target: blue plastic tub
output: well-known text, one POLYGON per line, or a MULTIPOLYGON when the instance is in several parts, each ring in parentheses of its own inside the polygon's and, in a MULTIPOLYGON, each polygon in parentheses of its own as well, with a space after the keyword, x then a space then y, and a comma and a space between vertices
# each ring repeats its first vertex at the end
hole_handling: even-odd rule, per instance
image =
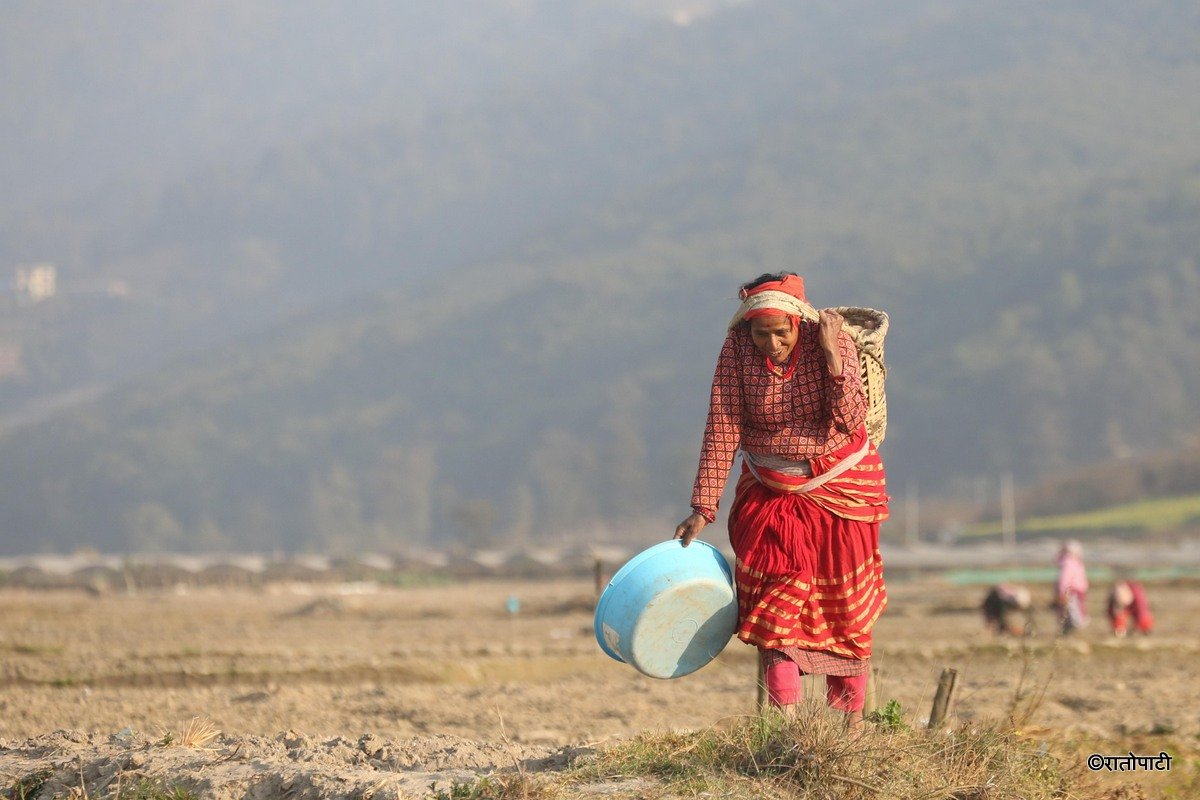
POLYGON ((730 566, 719 550, 697 539, 685 549, 678 540, 670 540, 648 548, 632 558, 613 577, 602 593, 596 609, 594 626, 597 640, 604 652, 653 678, 668 679, 686 675, 706 665, 721 652, 737 629, 736 598, 730 566))

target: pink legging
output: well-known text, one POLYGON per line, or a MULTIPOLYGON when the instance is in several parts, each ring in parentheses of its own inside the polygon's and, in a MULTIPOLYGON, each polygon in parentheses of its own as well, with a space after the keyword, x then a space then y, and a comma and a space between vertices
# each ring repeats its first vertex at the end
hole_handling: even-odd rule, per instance
MULTIPOLYGON (((769 702, 777 708, 798 703, 803 699, 803 684, 801 678, 802 674, 797 664, 789 658, 767 660, 764 672, 769 702)), ((826 676, 827 689, 826 696, 827 703, 833 708, 845 712, 857 712, 862 710, 865 702, 867 674, 855 676, 826 676)))

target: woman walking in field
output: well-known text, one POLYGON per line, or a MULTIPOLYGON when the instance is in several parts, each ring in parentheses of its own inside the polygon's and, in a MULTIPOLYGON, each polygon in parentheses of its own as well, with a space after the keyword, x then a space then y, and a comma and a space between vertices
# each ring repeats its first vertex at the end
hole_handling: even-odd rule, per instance
POLYGON ((742 468, 729 518, 729 537, 735 553, 739 619, 738 638, 759 648, 770 703, 785 708, 802 701, 802 674, 826 674, 827 702, 855 725, 862 717, 874 625, 886 603, 877 527, 888 513, 883 464, 864 426, 869 405, 861 382, 857 351, 840 315, 829 310, 818 312, 806 301, 803 280, 792 272, 761 276, 740 288, 741 304, 731 322, 716 367, 690 515, 675 530, 685 547, 713 520, 736 454, 742 454, 742 468))

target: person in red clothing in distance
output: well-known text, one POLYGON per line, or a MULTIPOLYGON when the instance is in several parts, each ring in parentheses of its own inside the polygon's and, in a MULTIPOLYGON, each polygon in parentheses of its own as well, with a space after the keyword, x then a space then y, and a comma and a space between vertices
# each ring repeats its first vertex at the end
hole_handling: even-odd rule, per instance
POLYGON ((794 273, 766 274, 740 287, 740 306, 733 317, 717 362, 690 513, 674 534, 687 547, 716 516, 717 505, 738 453, 743 463, 728 521, 729 536, 736 558, 735 573, 739 610, 738 638, 760 650, 769 703, 785 710, 802 700, 802 674, 825 674, 828 705, 845 713, 850 726, 861 722, 872 643, 872 628, 887 603, 878 540, 879 524, 888 514, 884 467, 865 426, 868 404, 861 381, 857 351, 839 313, 818 311, 806 300, 803 280, 794 273))
POLYGON ((1118 637, 1126 637, 1131 621, 1135 632, 1148 635, 1153 631, 1154 623, 1145 589, 1141 582, 1132 579, 1127 575, 1120 572, 1108 596, 1107 609, 1108 617, 1113 634, 1118 637))

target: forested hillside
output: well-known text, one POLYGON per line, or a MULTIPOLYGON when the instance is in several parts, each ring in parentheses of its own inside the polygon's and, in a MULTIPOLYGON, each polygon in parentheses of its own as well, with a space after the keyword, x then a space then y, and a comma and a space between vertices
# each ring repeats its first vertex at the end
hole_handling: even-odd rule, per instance
MULTIPOLYGON (((688 26, 663 25, 600 52, 550 87, 488 95, 426 119, 387 121, 278 149, 257 164, 194 175, 140 210, 136 225, 89 233, 82 259, 107 276, 157 283, 183 310, 164 311, 183 338, 206 322, 212 344, 76 410, 1 437, 2 549, 133 548, 345 549, 438 541, 553 540, 603 530, 656 539, 686 511, 712 367, 740 281, 769 270, 800 271, 817 305, 873 305, 891 313, 888 463, 894 492, 918 480, 925 492, 954 491, 957 479, 1009 469, 1027 483, 1072 463, 1185 443, 1200 417, 1191 398, 1200 386, 1200 156, 1194 148, 1194 121, 1200 118, 1198 12, 1186 3, 969 6, 932 1, 903 8, 882 3, 742 4, 688 26), (271 305, 292 314, 272 331, 221 342, 218 331, 271 305)), ((135 354, 147 321, 109 311, 86 334, 96 365, 135 354)), ((48 375, 78 354, 47 338, 34 348, 48 375)))
POLYGON ((182 179, 207 162, 245 164, 255 160, 264 148, 379 121, 417 120, 478 91, 541 83, 575 67, 595 49, 640 31, 643 16, 668 13, 663 1, 631 3, 591 0, 567 3, 461 0, 453 4, 426 0, 357 0, 353 9, 312 0, 216 0, 154 4, 117 0, 101 4, 51 0, 10 0, 4 4, 0 40, 0 67, 10 101, 0 105, 0 122, 8 133, 7 146, 0 154, 0 176, 8 190, 0 200, 3 212, 113 190, 120 184, 138 183, 151 190, 166 179, 182 179))
POLYGON ((302 1, 139 3, 48 3, 19 1, 0 8, 0 70, 7 83, 0 121, 11 136, 0 158, 0 259, 6 286, 14 264, 52 263, 58 268, 60 291, 55 305, 21 310, 0 290, 0 348, 19 347, 21 368, 0 372, 0 418, 14 406, 91 382, 110 383, 153 368, 176 352, 202 348, 236 334, 266 329, 297 310, 315 307, 384 281, 392 285, 490 250, 499 226, 474 231, 451 223, 467 205, 490 193, 493 208, 507 207, 479 170, 506 169, 514 146, 554 149, 554 133, 530 137, 515 102, 527 104, 588 68, 589 55, 641 36, 651 21, 670 13, 671 0, 643 3, 603 0, 574 3, 474 0, 450 5, 438 2, 362 2, 352 8, 302 1), (493 144, 493 131, 513 130, 493 144))

